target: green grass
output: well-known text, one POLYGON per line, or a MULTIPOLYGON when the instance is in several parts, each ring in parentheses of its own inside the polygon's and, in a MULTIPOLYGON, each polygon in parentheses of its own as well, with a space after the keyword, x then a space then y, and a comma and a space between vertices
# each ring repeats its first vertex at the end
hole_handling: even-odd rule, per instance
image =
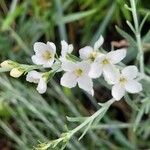
MULTIPOLYGON (((93 44, 96 40, 99 34, 103 34, 107 39, 112 40, 109 34, 113 29, 115 24, 122 28, 125 23, 124 19, 131 20, 131 14, 123 7, 126 1, 118 0, 108 1, 110 0, 103 0, 99 1, 95 0, 40 0, 26 0, 20 1, 14 0, 10 1, 0 0, 0 60, 11 59, 23 63, 31 63, 30 57, 33 53, 33 43, 36 41, 52 41, 59 45, 61 39, 67 40, 75 45, 75 51, 77 54, 79 48, 89 43, 93 44)), ((110 97, 109 88, 103 80, 99 79, 95 82, 95 98, 93 98, 77 88, 70 90, 59 85, 59 75, 49 82, 47 93, 43 95, 39 95, 35 89, 34 85, 27 83, 23 77, 18 80, 11 78, 8 74, 0 73, 0 138, 7 137, 10 142, 12 147, 17 150, 30 150, 40 142, 46 142, 59 137, 61 133, 73 128, 77 126, 78 122, 67 121, 66 116, 75 117, 89 116, 99 108, 97 102, 103 102, 110 97)), ((143 81, 144 93, 139 96, 135 95, 133 96, 127 95, 123 101, 113 104, 108 112, 102 120, 102 122, 89 131, 81 141, 77 141, 80 134, 73 138, 68 145, 66 149, 73 150, 95 150, 99 149, 106 150, 110 149, 115 150, 133 150, 137 149, 141 150, 150 148, 150 121, 149 117, 150 111, 150 83, 143 81), (135 133, 132 128, 136 129, 135 133), (145 98, 141 99, 142 95, 145 98)), ((119 33, 129 41, 130 45, 128 49, 128 54, 125 63, 130 64, 136 63, 137 50, 134 43, 136 40, 121 31, 118 27, 113 36, 115 41, 115 36, 120 37, 119 33)), ((142 37, 145 48, 145 57, 146 55, 145 69, 146 73, 150 76, 149 55, 150 32, 142 31, 142 37)), ((142 0, 138 6, 141 15, 150 10, 142 0)), ((150 25, 149 19, 145 22, 150 25)), ((109 47, 108 43, 103 46, 109 47)), ((124 29, 128 31, 128 27, 124 29)))

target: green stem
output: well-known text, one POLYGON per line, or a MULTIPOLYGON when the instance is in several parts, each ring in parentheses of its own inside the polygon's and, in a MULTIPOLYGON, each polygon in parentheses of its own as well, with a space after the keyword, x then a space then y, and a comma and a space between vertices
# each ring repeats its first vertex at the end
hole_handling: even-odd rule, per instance
MULTIPOLYGON (((51 147, 52 145, 53 147, 53 148, 57 146, 60 142, 64 142, 62 143, 66 145, 63 145, 62 149, 66 147, 64 146, 66 146, 68 142, 74 134, 75 134, 80 130, 85 127, 89 126, 91 128, 93 127, 91 126, 95 119, 99 118, 98 117, 102 118, 105 114, 106 112, 109 108, 114 101, 115 103, 115 99, 111 98, 113 99, 111 99, 105 103, 101 105, 103 106, 92 115, 93 116, 87 117, 87 119, 85 121, 75 128, 74 129, 62 134, 61 133, 61 137, 55 140, 51 141, 47 143, 43 143, 39 144, 37 148, 35 149, 40 150, 45 150, 51 147)), ((88 128, 86 128, 84 134, 82 134, 82 135, 79 139, 85 134, 87 130, 86 129, 88 128)))
POLYGON ((140 71, 143 75, 144 73, 144 55, 142 45, 141 35, 140 32, 138 19, 137 14, 135 0, 130 0, 131 7, 133 18, 134 23, 135 27, 135 32, 136 30, 135 34, 137 43, 137 47, 139 52, 138 57, 139 57, 140 71))
POLYGON ((140 62, 139 61, 140 65, 140 72, 144 74, 144 55, 142 46, 141 37, 140 33, 136 35, 137 42, 138 46, 139 54, 139 60, 140 62))
POLYGON ((136 7, 135 0, 130 0, 131 8, 134 22, 136 32, 137 31, 139 30, 139 26, 137 14, 136 7))
POLYGON ((97 130, 106 129, 111 129, 109 128, 114 129, 120 129, 129 128, 133 127, 133 124, 131 123, 116 123, 118 122, 111 124, 100 124, 91 126, 92 129, 97 129, 95 130, 99 129, 97 130))
POLYGON ((142 79, 148 82, 150 82, 150 77, 148 75, 144 74, 140 74, 140 79, 142 79))
POLYGON ((82 129, 82 128, 88 124, 92 121, 93 122, 95 118, 97 118, 104 110, 106 112, 110 106, 110 105, 116 100, 112 99, 110 100, 104 104, 102 108, 101 108, 97 111, 91 116, 87 118, 84 122, 71 131, 71 136, 72 136, 77 132, 82 129))

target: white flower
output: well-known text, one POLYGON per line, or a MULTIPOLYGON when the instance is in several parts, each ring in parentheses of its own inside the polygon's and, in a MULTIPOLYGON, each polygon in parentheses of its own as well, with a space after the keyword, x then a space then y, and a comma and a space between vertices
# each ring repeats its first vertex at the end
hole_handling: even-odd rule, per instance
POLYGON ((34 83, 38 84, 37 89, 37 91, 41 94, 45 93, 47 88, 47 84, 45 78, 43 77, 43 73, 40 73, 36 71, 31 71, 29 72, 28 73, 26 79, 28 82, 34 83))
POLYGON ((75 63, 71 61, 63 61, 62 64, 62 68, 65 72, 61 79, 61 85, 66 86, 64 87, 72 88, 76 86, 78 82, 78 86, 82 89, 86 91, 90 94, 93 95, 94 93, 93 88, 93 84, 92 80, 88 75, 90 68, 90 67, 89 63, 85 62, 86 61, 78 62, 75 63))
POLYGON ((106 81, 110 82, 110 83, 115 81, 117 76, 117 72, 118 72, 116 68, 115 64, 119 63, 126 55, 126 49, 119 49, 119 50, 108 52, 110 53, 104 54, 100 54, 91 65, 91 69, 89 73, 89 76, 92 78, 96 78, 100 77, 103 72, 104 77, 106 81))
POLYGON ((40 42, 36 42, 34 45, 34 47, 35 55, 32 56, 32 60, 34 64, 41 65, 43 65, 43 67, 48 68, 52 66, 54 61, 54 57, 56 52, 56 48, 55 44, 51 42, 47 42, 47 44, 40 42))
POLYGON ((136 79, 136 78, 138 74, 138 70, 136 66, 129 66, 125 67, 122 71, 121 74, 119 74, 117 79, 112 88, 112 95, 116 100, 120 100, 125 94, 125 90, 126 91, 130 93, 137 93, 141 91, 142 91, 142 86, 136 79))
POLYGON ((73 45, 72 44, 68 44, 67 42, 63 40, 62 42, 61 40, 61 47, 62 47, 61 51, 61 55, 60 59, 61 61, 66 60, 66 55, 71 53, 73 50, 73 45))
POLYGON ((95 59, 99 54, 100 52, 97 50, 100 48, 104 41, 104 39, 101 35, 98 40, 95 42, 94 47, 88 46, 85 47, 80 49, 79 51, 80 57, 81 59, 86 60, 90 60, 91 62, 95 60, 95 59))

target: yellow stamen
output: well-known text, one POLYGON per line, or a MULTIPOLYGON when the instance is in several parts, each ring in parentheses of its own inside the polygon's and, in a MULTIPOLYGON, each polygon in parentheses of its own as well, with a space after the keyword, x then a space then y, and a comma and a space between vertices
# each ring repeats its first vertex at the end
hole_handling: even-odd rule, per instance
POLYGON ((83 72, 83 70, 79 68, 74 71, 75 75, 79 77, 80 76, 82 76, 83 72))
POLYGON ((123 86, 127 81, 127 79, 123 77, 122 76, 119 80, 119 81, 123 86))
POLYGON ((43 58, 47 60, 48 60, 52 58, 52 54, 48 51, 45 51, 42 55, 43 58))
POLYGON ((89 59, 93 61, 94 61, 97 55, 97 52, 93 52, 91 53, 90 54, 89 59))
POLYGON ((107 59, 105 59, 101 62, 105 65, 109 64, 109 60, 107 59))

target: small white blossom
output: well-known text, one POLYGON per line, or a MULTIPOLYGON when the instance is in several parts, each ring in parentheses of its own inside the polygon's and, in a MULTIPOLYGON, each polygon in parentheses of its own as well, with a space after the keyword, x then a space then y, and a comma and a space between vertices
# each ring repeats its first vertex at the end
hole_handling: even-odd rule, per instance
POLYGON ((73 50, 73 45, 72 44, 68 44, 67 42, 63 40, 62 42, 61 40, 61 47, 62 47, 61 51, 61 55, 60 59, 61 61, 66 60, 66 55, 71 53, 73 50))
POLYGON ((40 42, 36 42, 34 45, 34 47, 35 55, 32 56, 32 60, 34 64, 41 65, 43 65, 43 67, 48 68, 50 68, 53 64, 56 51, 56 48, 55 44, 51 42, 47 42, 47 44, 40 42))
POLYGON ((119 63, 126 55, 126 49, 119 49, 119 50, 108 52, 110 53, 104 54, 100 54, 91 65, 91 69, 89 73, 89 76, 92 78, 97 78, 101 76, 101 74, 103 74, 106 81, 111 82, 115 81, 117 76, 117 72, 118 72, 116 68, 115 64, 119 63))
POLYGON ((86 61, 78 62, 75 63, 71 61, 63 61, 62 64, 62 68, 65 72, 61 79, 61 85, 66 86, 64 87, 72 88, 76 86, 78 82, 78 86, 82 89, 86 91, 90 94, 93 95, 94 93, 93 88, 93 84, 92 80, 88 75, 90 68, 90 67, 89 63, 85 62, 86 61))
POLYGON ((47 89, 47 85, 46 80, 43 76, 43 73, 42 73, 35 71, 32 71, 28 72, 28 73, 26 77, 26 80, 29 82, 38 84, 37 89, 37 91, 41 94, 45 93, 47 89))
POLYGON ((141 91, 142 91, 142 86, 136 79, 138 74, 138 70, 136 66, 128 66, 126 67, 122 70, 121 75, 119 72, 118 77, 114 84, 112 88, 112 95, 116 100, 120 100, 125 94, 125 90, 126 91, 130 93, 137 93, 141 91))
POLYGON ((88 46, 85 47, 80 49, 79 51, 80 57, 81 59, 86 60, 90 60, 91 62, 95 60, 95 59, 99 54, 101 52, 98 51, 102 44, 103 44, 104 40, 104 39, 101 35, 98 40, 95 42, 94 47, 88 46))

